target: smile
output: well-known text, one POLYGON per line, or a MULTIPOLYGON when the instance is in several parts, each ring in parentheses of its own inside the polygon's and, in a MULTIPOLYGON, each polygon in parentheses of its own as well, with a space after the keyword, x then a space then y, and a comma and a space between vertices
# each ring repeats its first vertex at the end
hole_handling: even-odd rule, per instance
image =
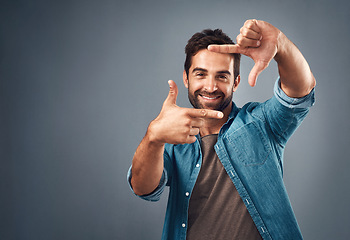
POLYGON ((209 97, 207 96, 199 95, 203 98, 209 100, 214 100, 220 98, 220 96, 209 97))

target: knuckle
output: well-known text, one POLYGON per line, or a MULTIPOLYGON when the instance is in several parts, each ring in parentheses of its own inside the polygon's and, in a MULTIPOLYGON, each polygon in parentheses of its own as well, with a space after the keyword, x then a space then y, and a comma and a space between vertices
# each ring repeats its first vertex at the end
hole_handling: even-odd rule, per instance
POLYGON ((182 109, 183 111, 182 112, 184 116, 190 116, 192 111, 194 110, 191 109, 184 108, 182 109))
POLYGON ((251 27, 254 25, 254 19, 250 19, 248 22, 248 26, 251 27))
POLYGON ((245 29, 242 29, 241 34, 243 37, 247 37, 248 33, 248 29, 247 28, 243 28, 245 29))
POLYGON ((196 141, 196 137, 194 136, 188 136, 186 139, 186 143, 192 143, 196 141))
POLYGON ((190 119, 190 115, 188 111, 184 110, 178 113, 179 119, 183 120, 184 123, 186 123, 188 119, 189 120, 190 119))
POLYGON ((248 20, 247 23, 247 28, 252 28, 255 23, 254 20, 248 20))
POLYGON ((188 127, 191 126, 192 122, 193 121, 189 118, 186 118, 184 121, 184 125, 188 127))
POLYGON ((203 109, 201 110, 200 111, 200 112, 203 117, 207 116, 208 112, 204 109, 203 109))
POLYGON ((242 33, 244 31, 245 27, 244 26, 240 28, 240 33, 242 33))
POLYGON ((185 127, 182 131, 182 135, 185 136, 189 135, 190 131, 191 128, 189 127, 185 127))
POLYGON ((243 41, 243 38, 241 34, 239 34, 236 38, 236 40, 237 44, 241 45, 243 41))

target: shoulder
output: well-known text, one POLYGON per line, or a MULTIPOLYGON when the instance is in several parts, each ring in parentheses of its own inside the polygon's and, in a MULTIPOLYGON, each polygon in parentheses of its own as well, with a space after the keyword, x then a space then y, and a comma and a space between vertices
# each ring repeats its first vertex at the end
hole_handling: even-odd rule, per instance
POLYGON ((262 103, 260 102, 250 102, 246 103, 242 108, 241 107, 235 119, 236 121, 240 119, 244 121, 245 123, 248 122, 259 120, 264 120, 264 106, 265 106, 267 101, 262 103))

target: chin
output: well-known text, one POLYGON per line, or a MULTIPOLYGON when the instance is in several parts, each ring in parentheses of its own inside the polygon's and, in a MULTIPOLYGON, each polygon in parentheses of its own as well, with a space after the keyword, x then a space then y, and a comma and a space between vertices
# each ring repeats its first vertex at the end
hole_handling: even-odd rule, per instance
POLYGON ((220 111, 220 106, 209 106, 203 105, 204 110, 205 109, 214 110, 220 111))

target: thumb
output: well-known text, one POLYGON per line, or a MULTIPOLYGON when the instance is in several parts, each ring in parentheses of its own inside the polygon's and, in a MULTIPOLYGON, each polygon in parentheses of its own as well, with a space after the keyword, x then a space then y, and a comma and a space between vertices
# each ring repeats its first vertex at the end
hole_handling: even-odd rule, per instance
POLYGON ((178 93, 178 89, 176 84, 173 80, 169 80, 168 82, 169 86, 169 93, 165 101, 164 100, 164 105, 166 105, 175 104, 176 106, 176 101, 178 93))
POLYGON ((250 86, 254 87, 256 84, 257 79, 259 74, 265 69, 268 67, 269 63, 264 61, 260 61, 262 60, 255 62, 255 64, 254 66, 250 72, 248 79, 248 82, 250 86))

